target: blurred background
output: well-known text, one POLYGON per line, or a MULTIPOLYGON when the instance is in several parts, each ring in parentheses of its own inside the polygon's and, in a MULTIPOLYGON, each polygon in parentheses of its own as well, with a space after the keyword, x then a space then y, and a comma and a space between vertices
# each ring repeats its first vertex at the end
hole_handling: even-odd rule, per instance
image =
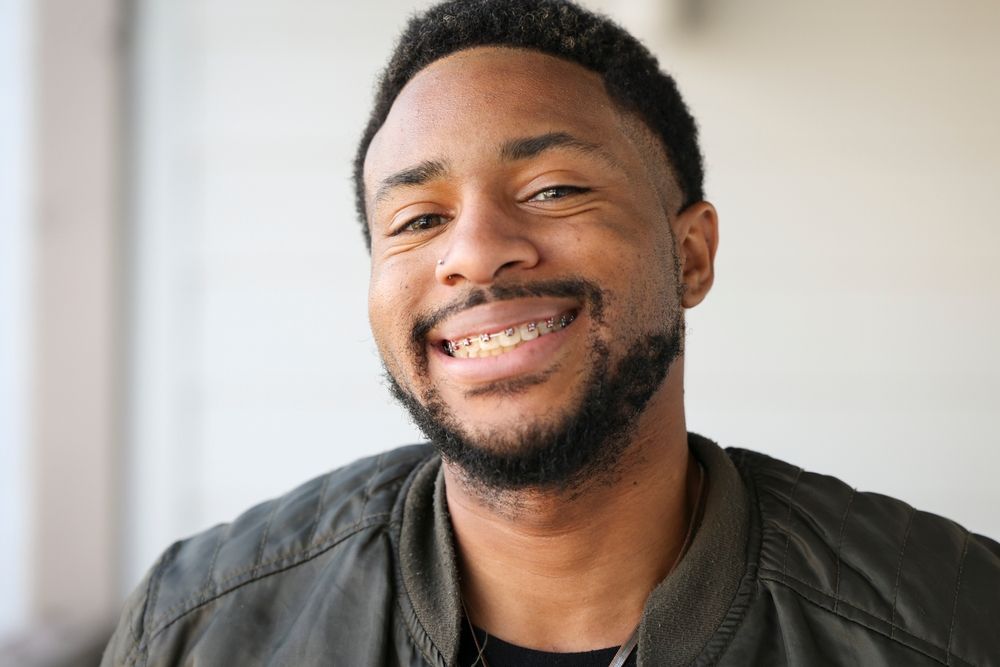
MULTIPOLYGON (((298 0, 0 0, 0 647, 0 664, 85 664, 95 661, 123 599, 164 547, 335 466, 420 437, 387 395, 366 318, 367 256, 353 208, 349 169, 376 76, 407 16, 428 2, 298 0)), ((754 448, 955 519, 974 531, 1000 537, 1000 438, 995 431, 1000 400, 1000 6, 993 1, 593 0, 586 5, 610 13, 647 43, 676 78, 701 126, 709 195, 722 217, 716 287, 703 305, 688 314, 687 389, 689 427, 726 445, 754 448)))

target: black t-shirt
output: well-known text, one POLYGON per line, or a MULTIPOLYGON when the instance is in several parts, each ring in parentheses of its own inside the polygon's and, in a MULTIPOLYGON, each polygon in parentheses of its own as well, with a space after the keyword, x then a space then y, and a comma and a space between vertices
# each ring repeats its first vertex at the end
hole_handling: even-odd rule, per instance
MULTIPOLYGON (((490 667, 607 667, 618 651, 618 646, 592 651, 573 653, 553 653, 520 647, 503 641, 476 628, 476 638, 482 648, 486 663, 490 667)), ((483 661, 477 661, 477 648, 468 624, 464 623, 460 642, 459 667, 483 667, 483 661)), ((634 650, 625 663, 625 667, 635 667, 637 650, 634 650)))

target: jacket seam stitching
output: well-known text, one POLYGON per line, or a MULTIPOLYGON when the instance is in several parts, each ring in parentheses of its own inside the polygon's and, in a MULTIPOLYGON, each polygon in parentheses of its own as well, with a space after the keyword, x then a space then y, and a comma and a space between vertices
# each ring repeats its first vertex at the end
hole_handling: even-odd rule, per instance
MULTIPOLYGON (((144 652, 150 643, 165 630, 191 612, 238 589, 271 575, 290 569, 315 558, 341 543, 349 537, 370 527, 380 525, 390 514, 387 512, 369 516, 330 538, 330 542, 315 552, 303 558, 311 550, 308 549, 273 559, 259 566, 263 568, 285 559, 293 560, 285 566, 271 571, 255 574, 250 578, 222 590, 218 590, 209 595, 193 596, 173 606, 163 613, 167 618, 163 623, 150 632, 148 638, 141 647, 144 652)), ((224 580, 219 586, 224 587, 253 570, 244 567, 243 571, 224 580)))
POLYGON ((305 542, 306 545, 312 544, 316 536, 322 516, 322 511, 327 490, 332 474, 327 474, 324 478, 318 493, 316 511, 308 537, 305 542))
POLYGON ((363 517, 369 502, 372 496, 372 492, 375 481, 383 470, 386 454, 383 452, 377 456, 375 463, 375 469, 368 479, 363 488, 362 495, 362 506, 359 513, 363 517))
MULTIPOLYGON (((850 623, 854 623, 891 640, 894 643, 904 646, 921 654, 941 665, 950 665, 950 662, 946 662, 922 649, 908 643, 897 637, 888 635, 883 631, 859 619, 846 616, 842 613, 824 606, 804 595, 788 582, 773 576, 765 576, 769 573, 778 574, 776 570, 762 569, 760 578, 783 586, 802 599, 850 623)), ((829 593, 791 575, 781 575, 786 578, 829 598, 829 593)), ((843 605, 860 613, 880 621, 885 622, 885 620, 844 600, 843 605)), ((922 641, 943 652, 947 651, 935 643, 914 635, 910 635, 915 639, 922 641)), ((957 656, 959 660, 970 665, 976 664, 957 656)))
POLYGON ((965 537, 963 547, 962 555, 959 562, 952 613, 949 630, 948 641, 946 649, 946 654, 947 664, 951 666, 951 658, 952 654, 951 649, 957 614, 961 583, 965 561, 967 557, 970 535, 969 531, 965 531, 965 537))
POLYGON ((782 528, 786 538, 782 564, 782 574, 787 575, 788 556, 790 548, 791 536, 791 532, 790 528, 793 515, 793 497, 798 487, 803 471, 801 467, 797 469, 796 475, 789 493, 787 505, 787 516, 788 528, 782 528))
POLYGON ((159 584, 164 568, 169 556, 179 548, 179 543, 175 543, 166 552, 157 564, 147 586, 142 610, 140 615, 142 628, 138 636, 132 633, 134 643, 132 648, 126 655, 124 659, 126 663, 134 657, 136 661, 144 651, 144 645, 143 636, 146 632, 147 614, 155 610, 155 604, 159 589, 159 584))
POLYGON ((220 530, 216 542, 208 567, 205 579, 202 584, 201 590, 205 590, 211 586, 218 555, 221 551, 221 547, 229 530, 228 525, 224 530, 220 530))
POLYGON ((272 524, 280 506, 280 502, 275 502, 272 507, 262 532, 253 566, 251 573, 252 577, 257 575, 261 567, 264 567, 263 559, 272 524))
POLYGON ((890 638, 894 638, 894 634, 897 627, 895 621, 897 608, 902 566, 905 558, 905 550, 910 535, 913 519, 916 512, 914 507, 910 506, 906 525, 902 541, 900 547, 899 560, 898 560, 893 593, 893 601, 890 620, 890 638))
POLYGON ((841 575, 842 551, 846 530, 846 526, 851 508, 856 495, 856 489, 852 489, 848 502, 841 520, 836 555, 835 587, 834 592, 834 613, 836 613, 840 602, 840 587, 841 575))
POLYGON ((142 639, 146 632, 146 626, 147 614, 155 610, 155 603, 158 596, 160 580, 168 558, 179 549, 180 543, 174 543, 164 554, 156 565, 147 585, 142 610, 140 615, 142 628, 138 636, 130 629, 130 633, 134 642, 132 647, 126 654, 123 660, 127 663, 134 658, 136 663, 140 655, 144 654, 146 641, 142 639))

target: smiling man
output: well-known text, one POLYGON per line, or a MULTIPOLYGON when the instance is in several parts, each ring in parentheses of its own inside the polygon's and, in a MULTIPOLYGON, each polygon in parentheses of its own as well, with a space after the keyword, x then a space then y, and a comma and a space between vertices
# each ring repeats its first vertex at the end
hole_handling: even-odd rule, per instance
POLYGON ((671 80, 637 41, 613 23, 563 1, 447 2, 410 21, 384 74, 356 162, 358 205, 371 254, 370 319, 391 387, 432 444, 399 449, 331 473, 168 551, 135 593, 105 657, 105 664, 307 665, 877 665, 1000 665, 1000 546, 943 519, 752 452, 722 448, 686 430, 683 399, 684 309, 699 305, 712 286, 719 229, 715 210, 704 198, 695 124, 671 80))

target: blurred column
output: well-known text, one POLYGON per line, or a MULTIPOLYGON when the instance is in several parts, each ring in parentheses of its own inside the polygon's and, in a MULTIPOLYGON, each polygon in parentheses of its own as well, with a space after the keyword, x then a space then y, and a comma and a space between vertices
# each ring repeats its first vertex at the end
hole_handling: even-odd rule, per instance
POLYGON ((30 565, 27 549, 28 534, 29 486, 27 479, 28 437, 28 401, 27 390, 30 349, 30 142, 30 104, 31 96, 30 63, 31 9, 28 0, 0 0, 0 592, 0 640, 23 628, 27 621, 28 606, 26 582, 30 565))
POLYGON ((119 451, 118 381, 121 340, 119 329, 120 249, 118 167, 120 133, 120 5, 116 0, 61 1, 45 0, 36 3, 36 116, 35 327, 33 480, 35 512, 31 520, 34 616, 43 623, 75 623, 77 619, 102 620, 116 612, 118 496, 116 492, 119 451))

